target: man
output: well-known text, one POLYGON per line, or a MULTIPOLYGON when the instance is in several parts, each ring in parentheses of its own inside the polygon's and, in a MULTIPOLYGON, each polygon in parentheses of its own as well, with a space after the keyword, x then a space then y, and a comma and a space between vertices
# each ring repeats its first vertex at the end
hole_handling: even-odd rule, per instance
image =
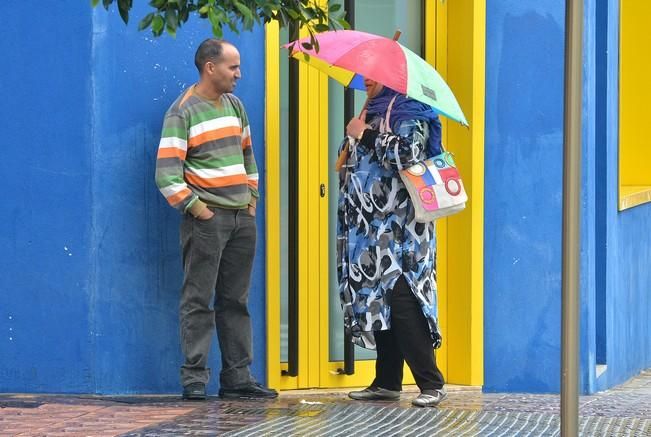
POLYGON ((255 249, 256 235, 255 211, 258 194, 258 175, 252 147, 249 122, 242 102, 231 93, 241 77, 239 51, 231 44, 223 40, 209 39, 201 43, 195 55, 195 63, 200 75, 199 82, 179 96, 166 113, 156 162, 156 183, 168 202, 183 214, 180 232, 184 277, 180 307, 180 338, 185 361, 180 371, 184 399, 201 400, 206 398, 206 387, 211 371, 206 367, 213 331, 216 327, 222 358, 219 396, 226 398, 276 398, 278 393, 255 382, 250 373, 252 357, 251 322, 247 307, 249 286, 255 249))

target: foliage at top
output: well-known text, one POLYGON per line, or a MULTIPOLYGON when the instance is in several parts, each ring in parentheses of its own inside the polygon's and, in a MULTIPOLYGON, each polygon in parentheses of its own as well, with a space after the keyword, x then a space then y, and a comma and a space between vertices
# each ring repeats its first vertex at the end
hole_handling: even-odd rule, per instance
MULTIPOLYGON (((311 38, 311 43, 303 44, 309 49, 313 44, 318 51, 318 43, 314 37, 316 33, 329 30, 346 29, 350 27, 343 17, 345 13, 340 4, 334 3, 329 6, 323 6, 313 0, 150 0, 149 5, 153 10, 140 20, 138 27, 140 31, 151 27, 152 36, 159 37, 165 32, 174 37, 178 29, 192 17, 209 20, 214 36, 221 39, 223 32, 223 27, 227 26, 232 32, 239 34, 240 29, 250 31, 254 26, 274 20, 278 22, 280 27, 294 26, 307 29, 311 38)), ((91 0, 91 6, 96 7, 100 2, 107 11, 113 3, 117 3, 119 13, 125 24, 129 22, 129 15, 134 0, 91 0)))

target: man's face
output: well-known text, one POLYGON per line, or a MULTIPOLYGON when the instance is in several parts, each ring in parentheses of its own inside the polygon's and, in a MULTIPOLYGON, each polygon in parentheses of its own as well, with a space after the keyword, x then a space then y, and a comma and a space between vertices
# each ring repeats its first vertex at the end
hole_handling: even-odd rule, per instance
POLYGON ((233 46, 229 44, 224 44, 221 58, 218 62, 207 61, 205 68, 209 82, 213 87, 215 91, 221 94, 233 92, 237 81, 241 78, 240 65, 240 56, 238 50, 233 46))
POLYGON ((383 87, 383 85, 378 82, 368 79, 364 78, 364 82, 366 89, 368 98, 372 98, 376 96, 382 91, 383 87))

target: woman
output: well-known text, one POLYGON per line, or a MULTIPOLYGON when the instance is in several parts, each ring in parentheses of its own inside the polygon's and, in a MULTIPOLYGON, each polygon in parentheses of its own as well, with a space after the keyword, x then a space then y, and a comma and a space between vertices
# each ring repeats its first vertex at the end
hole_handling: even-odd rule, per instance
POLYGON ((365 390, 349 392, 349 397, 358 400, 391 400, 400 398, 403 362, 407 361, 421 393, 411 404, 422 407, 438 405, 446 396, 443 376, 436 365, 433 349, 440 346, 441 337, 438 325, 435 274, 436 239, 434 223, 419 223, 414 220, 414 208, 397 171, 423 159, 441 153, 441 129, 438 117, 431 107, 399 94, 377 82, 365 79, 369 102, 359 119, 354 118, 347 124, 346 134, 353 139, 349 150, 348 157, 340 173, 340 192, 338 208, 338 277, 345 327, 352 335, 353 342, 361 347, 377 350, 375 381, 365 390))

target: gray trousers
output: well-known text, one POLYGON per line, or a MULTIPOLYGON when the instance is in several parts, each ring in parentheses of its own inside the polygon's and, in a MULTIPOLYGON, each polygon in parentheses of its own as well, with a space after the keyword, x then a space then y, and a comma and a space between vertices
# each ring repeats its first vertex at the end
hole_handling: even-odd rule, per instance
POLYGON ((181 382, 183 386, 196 382, 208 383, 211 370, 206 367, 213 334, 216 328, 221 353, 222 365, 220 376, 220 387, 233 388, 253 382, 249 367, 252 361, 251 321, 247 306, 251 273, 255 251, 256 237, 255 217, 251 216, 246 209, 233 210, 218 208, 210 208, 215 214, 210 220, 199 220, 187 214, 181 222, 180 234, 184 271, 184 277, 180 308, 180 331, 181 345, 185 360, 181 368, 181 382))

